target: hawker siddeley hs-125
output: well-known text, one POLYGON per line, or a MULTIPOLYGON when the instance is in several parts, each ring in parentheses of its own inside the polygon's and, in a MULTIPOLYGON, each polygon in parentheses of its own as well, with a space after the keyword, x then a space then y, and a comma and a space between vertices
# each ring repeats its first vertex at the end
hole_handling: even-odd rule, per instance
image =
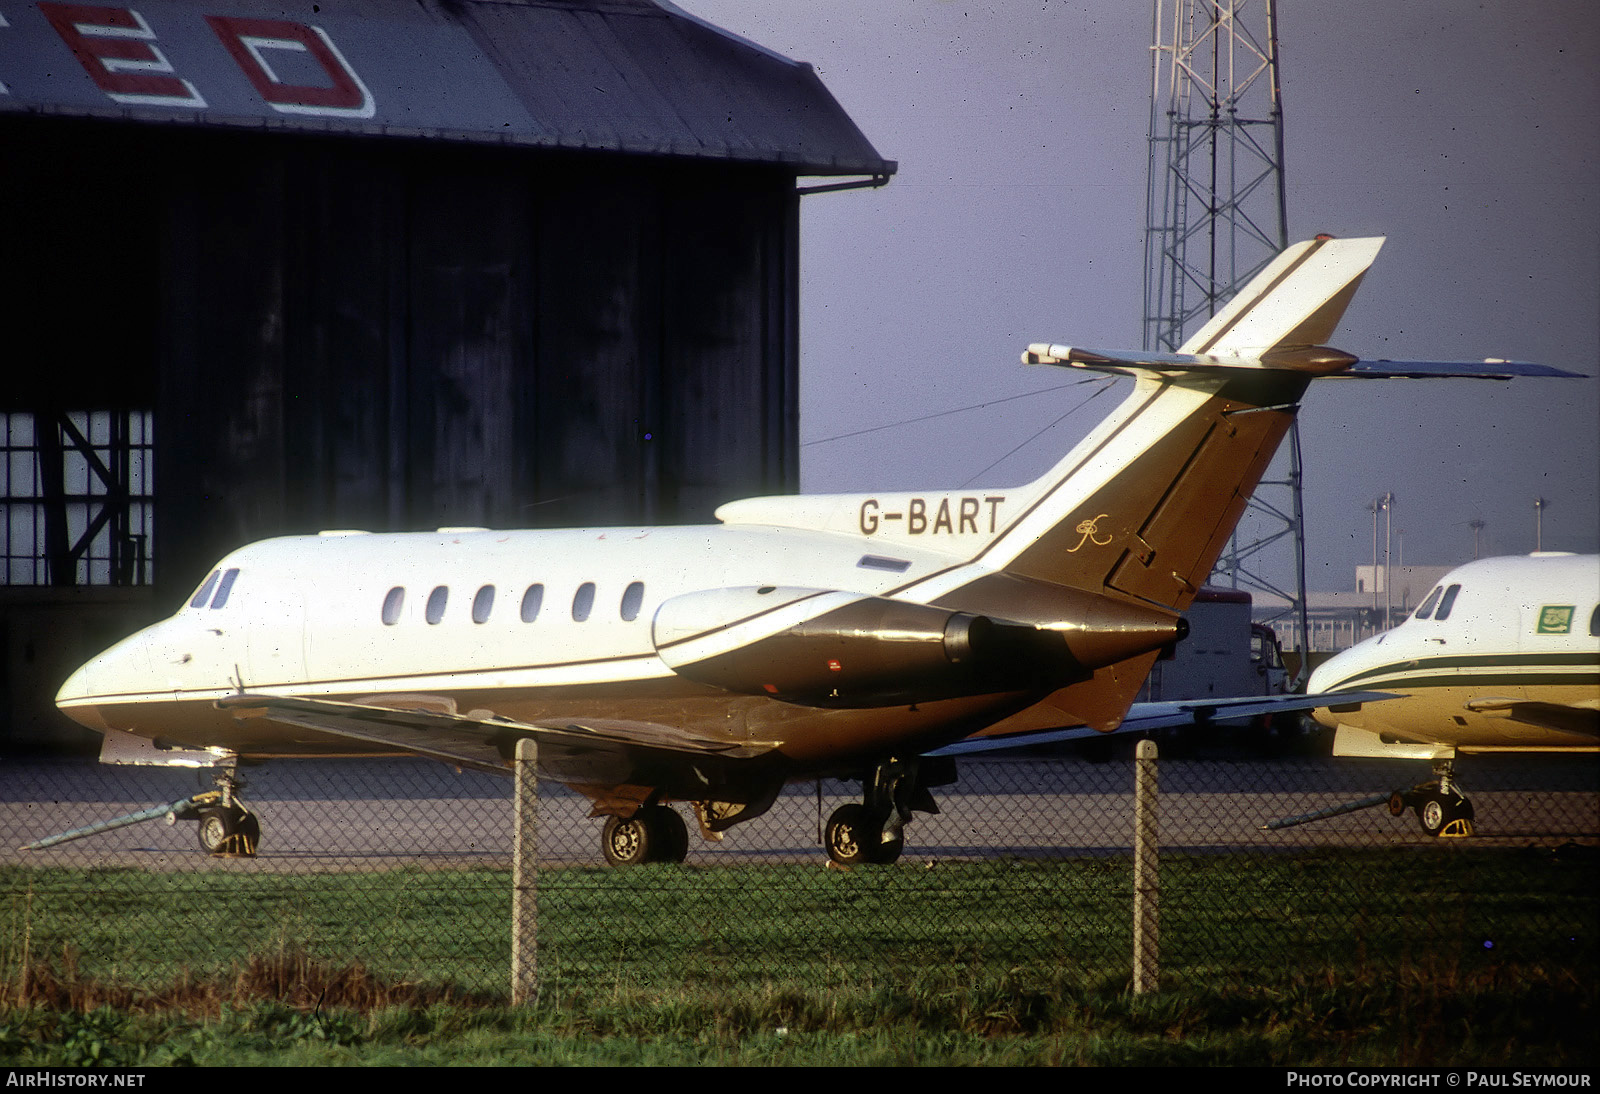
MULTIPOLYGON (((1319 238, 1289 247, 1176 354, 1030 345, 1025 362, 1133 376, 1127 400, 1043 476, 1026 485, 1001 489, 753 498, 722 505, 716 526, 517 531, 453 529, 405 534, 332 533, 255 542, 223 558, 182 610, 89 661, 61 687, 60 709, 106 736, 103 760, 209 762, 219 769, 219 789, 191 807, 207 849, 253 853, 260 825, 239 800, 236 764, 285 757, 420 755, 471 768, 507 772, 519 738, 537 741, 540 774, 583 792, 604 821, 603 850, 612 863, 683 859, 688 829, 671 802, 687 802, 708 839, 768 809, 786 783, 832 776, 861 781, 862 799, 836 810, 826 828, 827 853, 842 864, 894 862, 913 810, 936 810, 930 789, 956 779, 954 755, 1044 740, 1078 726, 1106 732, 1122 724, 1152 661, 1186 633, 1180 615, 1203 584, 1313 379, 1324 377, 1571 375, 1532 365, 1366 362, 1324 345, 1383 240, 1319 238)), ((1266 699, 1244 708, 1218 703, 1167 704, 1166 721, 1257 712, 1266 699)))
POLYGON ((1333 755, 1429 761, 1435 778, 1378 798, 1397 816, 1412 808, 1425 833, 1458 838, 1474 834, 1476 809, 1455 780, 1454 764, 1460 754, 1501 755, 1512 753, 1589 754, 1600 752, 1600 556, 1551 553, 1477 560, 1448 573, 1402 624, 1337 655, 1315 671, 1309 689, 1332 695, 1375 688, 1394 696, 1378 704, 1344 699, 1316 711, 1316 720, 1334 729, 1333 755))

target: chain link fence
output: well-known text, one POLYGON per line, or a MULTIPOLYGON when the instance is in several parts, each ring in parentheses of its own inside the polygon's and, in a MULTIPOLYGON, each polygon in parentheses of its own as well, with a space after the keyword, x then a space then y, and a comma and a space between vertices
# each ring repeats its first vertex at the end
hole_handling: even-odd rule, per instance
MULTIPOLYGON (((867 975, 889 979, 966 969, 1128 982, 1132 963, 1133 760, 1038 757, 963 762, 958 784, 936 791, 940 814, 916 817, 897 865, 830 867, 818 840, 821 822, 860 788, 836 781, 790 787, 769 812, 710 843, 693 836, 687 863, 615 869, 602 865, 600 826, 582 796, 549 782, 539 786, 538 963, 544 989, 648 991, 652 985, 786 983, 818 988, 867 975)), ((206 773, 24 760, 0 764, 0 991, 44 975, 87 983, 153 985, 231 976, 284 959, 359 970, 375 983, 502 1001, 510 993, 512 782, 420 761, 283 762, 246 770, 246 800, 263 821, 258 858, 218 859, 201 852, 193 823, 143 823, 34 852, 17 848, 47 835, 188 796, 211 785, 206 773)), ((1477 808, 1476 837, 1438 840, 1380 806, 1273 832, 1261 825, 1407 786, 1426 776, 1422 765, 1222 753, 1214 758, 1161 759, 1159 948, 1163 985, 1427 970, 1594 968, 1600 906, 1600 766, 1590 759, 1523 757, 1461 761, 1456 774, 1477 808)))

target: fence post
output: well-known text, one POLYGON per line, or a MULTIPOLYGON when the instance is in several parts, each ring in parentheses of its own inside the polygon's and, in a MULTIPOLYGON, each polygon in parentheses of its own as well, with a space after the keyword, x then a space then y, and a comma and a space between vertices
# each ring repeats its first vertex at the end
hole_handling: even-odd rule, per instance
POLYGON ((537 964, 537 744, 530 738, 521 738, 515 746, 515 819, 514 823, 511 993, 513 1005, 537 1002, 538 993, 537 964))
POLYGON ((1137 744, 1135 792, 1133 993, 1140 994, 1157 990, 1159 985, 1159 932, 1158 921, 1160 888, 1158 860, 1157 773, 1157 747, 1153 741, 1143 740, 1137 744))

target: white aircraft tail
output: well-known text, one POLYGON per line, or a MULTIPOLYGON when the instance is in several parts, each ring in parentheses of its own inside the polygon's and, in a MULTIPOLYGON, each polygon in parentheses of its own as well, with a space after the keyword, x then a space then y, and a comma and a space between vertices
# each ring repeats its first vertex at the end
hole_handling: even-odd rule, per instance
MULTIPOLYGON (((978 492, 986 497, 1005 495, 1004 518, 969 562, 910 585, 901 594, 964 611, 1059 628, 1070 624, 1078 592, 1173 613, 1185 610, 1214 567, 1266 468, 1292 424, 1306 387, 1317 377, 1575 376, 1560 370, 1514 363, 1365 362, 1325 344, 1383 243, 1382 239, 1318 239, 1293 246, 1280 255, 1177 353, 1117 352, 1037 343, 1024 352, 1024 362, 1131 375, 1136 386, 1121 406, 1044 476, 1019 490, 978 492)), ((1097 671, 1093 679, 1064 689, 1034 711, 1034 719, 1064 718, 1104 728, 1121 720, 1152 658, 1097 671)), ((1032 727, 1007 724, 994 728, 1001 733, 1032 727)))
POLYGON ((1096 350, 1053 344, 1029 345, 1024 362, 1133 376, 1135 389, 1116 410, 1045 475, 1022 487, 938 492, 752 498, 730 503, 716 513, 724 522, 778 525, 857 535, 891 555, 894 548, 934 550, 951 557, 950 566, 909 581, 893 595, 943 605, 958 600, 965 609, 1026 621, 1045 618, 1051 609, 1047 586, 1066 587, 1182 612, 1210 572, 1293 418, 1308 384, 1317 377, 1574 375, 1536 366, 1494 362, 1482 364, 1367 362, 1325 345, 1384 242, 1381 238, 1337 239, 1322 237, 1286 248, 1177 353, 1096 350))
POLYGON ((1129 354, 1042 344, 1028 347, 1024 361, 1134 375, 1136 388, 1121 406, 1046 475, 1028 487, 1014 518, 977 557, 986 565, 1017 577, 1116 594, 1181 612, 1210 573, 1254 489, 1293 420, 1300 399, 1313 377, 1348 367, 1356 359, 1324 345, 1384 241, 1317 239, 1290 247, 1264 270, 1176 354, 1129 354))

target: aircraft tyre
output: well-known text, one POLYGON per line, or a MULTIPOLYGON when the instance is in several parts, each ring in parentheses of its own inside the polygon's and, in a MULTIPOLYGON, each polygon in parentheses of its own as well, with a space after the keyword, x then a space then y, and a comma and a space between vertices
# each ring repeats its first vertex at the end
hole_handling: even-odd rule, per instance
POLYGON ((891 864, 898 860, 904 848, 903 832, 890 841, 882 841, 882 827, 872 822, 866 807, 857 803, 848 803, 841 806, 831 814, 825 830, 826 850, 831 860, 841 865, 850 866, 866 864, 891 864))
POLYGON ((687 829, 680 815, 669 807, 656 805, 640 808, 632 818, 608 817, 603 830, 603 851, 607 862, 614 866, 639 865, 654 862, 683 862, 689 845, 687 829))
POLYGON ((608 817, 604 825, 602 837, 603 852, 607 862, 614 866, 638 865, 648 862, 651 848, 651 833, 643 818, 637 814, 631 818, 608 817))
POLYGON ((1471 803, 1465 796, 1433 790, 1420 794, 1415 809, 1420 826, 1426 834, 1435 837, 1463 837, 1472 835, 1475 810, 1471 803))
POLYGON ((648 814, 645 825, 654 828, 658 837, 657 846, 659 853, 652 861, 681 863, 685 860, 689 845, 689 834, 685 823, 680 814, 669 806, 657 805, 640 811, 648 814))
POLYGON ((259 820, 255 814, 237 806, 215 806, 199 810, 198 831, 200 845, 208 854, 221 857, 255 857, 260 836, 259 820))

